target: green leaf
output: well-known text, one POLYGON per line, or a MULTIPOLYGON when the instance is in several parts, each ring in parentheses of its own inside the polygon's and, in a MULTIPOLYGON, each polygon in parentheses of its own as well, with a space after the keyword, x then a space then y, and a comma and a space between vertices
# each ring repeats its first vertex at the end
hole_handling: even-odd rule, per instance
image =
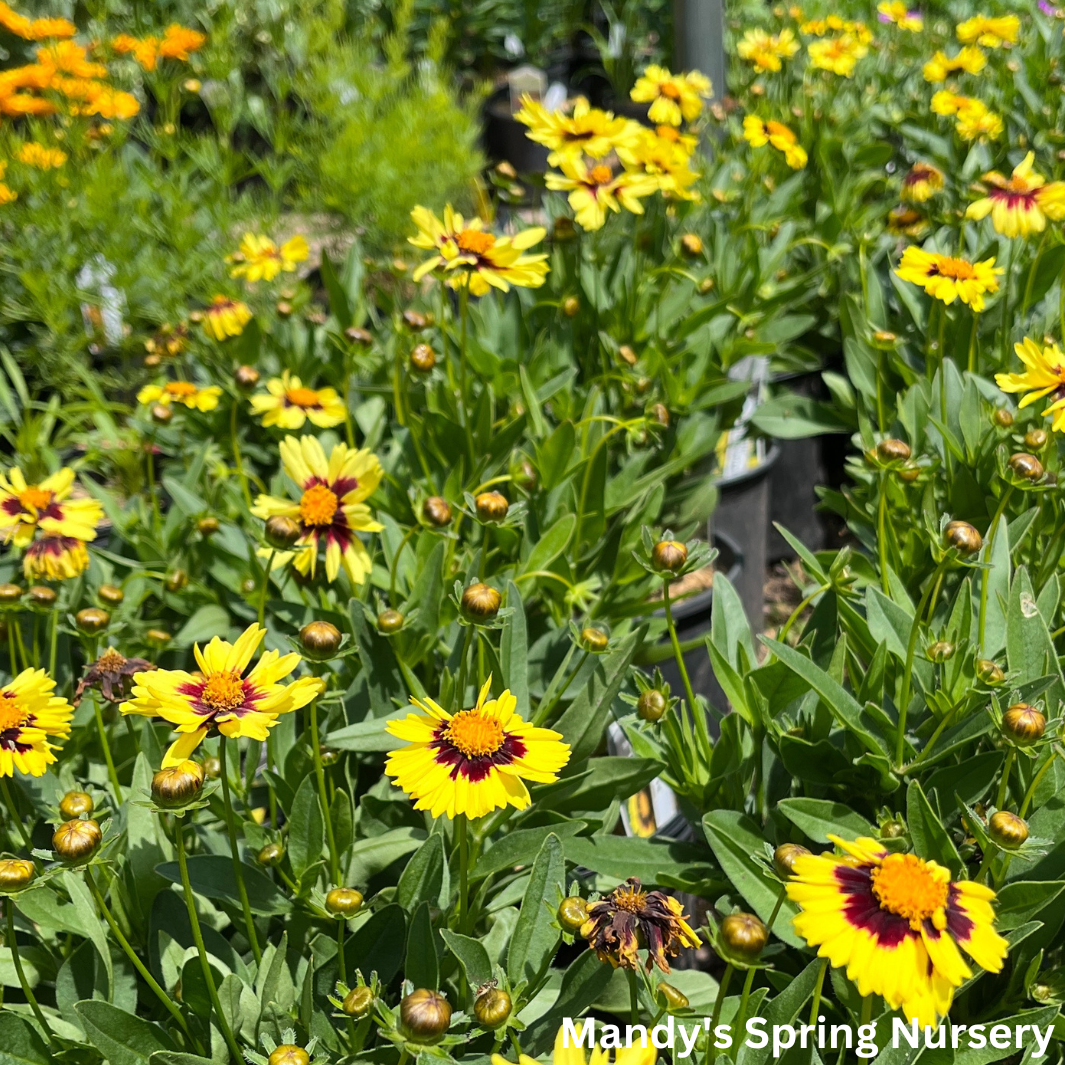
POLYGON ((758 407, 751 418, 751 423, 764 434, 780 439, 794 440, 834 433, 853 431, 854 425, 842 415, 834 405, 809 396, 786 393, 770 399, 758 407))
POLYGON ((576 836, 564 841, 566 859, 573 864, 583 866, 604 876, 620 880, 636 875, 646 885, 672 886, 670 881, 696 877, 704 880, 719 879, 719 874, 708 861, 709 856, 704 848, 696 844, 656 838, 645 839, 633 837, 607 835, 590 837, 576 836))
POLYGON ((350 327, 353 321, 351 308, 348 297, 332 263, 324 249, 321 254, 320 267, 320 275, 328 293, 330 309, 342 331, 350 327))
POLYGON ((524 829, 506 833, 481 854, 470 874, 472 880, 477 880, 520 865, 527 865, 529 855, 539 852, 548 836, 554 834, 564 841, 587 828, 585 822, 579 820, 536 828, 524 829))
POLYGON ((961 879, 965 868, 950 836, 932 807, 917 781, 911 781, 907 793, 907 824, 916 854, 923 859, 933 859, 950 869, 955 879, 961 879))
POLYGON ((321 860, 325 841, 325 827, 318 794, 313 775, 308 775, 303 780, 295 795, 289 815, 288 854, 296 880, 300 882, 307 870, 321 860))
POLYGON ((217 604, 206 604, 195 611, 174 637, 175 643, 181 646, 188 646, 194 643, 203 644, 215 636, 225 637, 229 633, 230 617, 227 611, 217 604))
POLYGON ((552 1045, 564 1017, 578 1017, 585 1013, 600 996, 610 981, 613 971, 609 966, 601 963, 593 951, 586 950, 566 969, 557 999, 549 1012, 532 1024, 522 1039, 523 1049, 538 1055, 547 1052, 552 1045))
POLYGON ((406 917, 401 907, 393 904, 376 911, 345 943, 345 957, 348 974, 360 969, 365 973, 376 970, 383 983, 388 984, 399 971, 404 955, 404 946, 406 938, 406 917))
POLYGON ((346 883, 364 884, 386 868, 419 848, 426 838, 425 830, 410 828, 397 828, 369 838, 359 840, 351 847, 346 883))
POLYGON ((161 1050, 177 1050, 168 1034, 161 1026, 135 1016, 106 1002, 98 1000, 86 1000, 75 1004, 75 1009, 88 1039, 112 1065, 148 1065, 152 1054, 161 1050))
POLYGON ((787 798, 778 802, 778 809, 810 839, 820 843, 829 843, 829 833, 848 839, 876 834, 872 825, 863 817, 842 804, 830 801, 810 798, 787 798))
POLYGON ((409 707, 395 708, 386 715, 367 719, 329 733, 329 745, 338 749, 360 752, 375 753, 390 751, 404 745, 404 741, 387 733, 385 729, 389 721, 404 718, 409 712, 409 707))
POLYGON ((574 463, 576 434, 572 422, 563 420, 542 445, 537 447, 536 456, 541 482, 545 490, 550 491, 560 484, 574 463))
POLYGON ((406 702, 406 688, 389 640, 368 625, 362 603, 354 598, 349 601, 349 613, 353 633, 367 681, 371 711, 374 717, 384 717, 406 702))
MULTIPOLYGON (((805 1003, 812 995, 818 980, 822 964, 821 959, 814 959, 778 994, 764 1010, 758 1011, 758 1015, 765 1019, 767 1027, 771 1030, 774 1025, 792 1024, 805 1003)), ((759 1065, 768 1059, 771 1053, 771 1044, 759 1049, 748 1046, 745 1039, 740 1047, 737 1057, 737 1065, 759 1065)))
POLYGON ((395 900, 410 913, 422 902, 438 903, 444 878, 445 865, 443 839, 439 832, 434 832, 419 848, 407 864, 400 877, 395 900))
POLYGON ((467 983, 472 990, 492 979, 493 967, 487 951, 479 940, 445 929, 441 929, 441 935, 448 949, 459 961, 466 975, 467 983))
POLYGON ((1001 888, 998 892, 995 907, 999 931, 1012 930, 1025 923, 1056 898, 1065 890, 1065 883, 1058 881, 1014 881, 1001 888))
MULTIPOLYGON (((716 859, 735 888, 747 901, 765 923, 774 911, 781 892, 780 885, 768 878, 761 865, 755 862, 754 855, 764 856, 764 835, 752 820, 739 812, 728 810, 714 810, 704 815, 702 823, 704 832, 716 859)), ((785 897, 773 927, 773 933, 791 946, 801 947, 805 944, 792 929, 792 921, 798 911, 794 903, 785 897)))
POLYGON ((408 931, 404 978, 410 980, 415 987, 436 990, 440 981, 439 960, 436 944, 436 935, 433 928, 429 903, 423 900, 416 908, 408 931))
POLYGON ((981 555, 982 561, 991 563, 987 575, 986 610, 984 633, 983 652, 985 657, 994 659, 1006 644, 1007 618, 1006 614, 1011 580, 1011 563, 1010 540, 1006 518, 1002 516, 998 522, 990 557, 988 559, 986 545, 981 555))
POLYGON ((0 1013, 0 1065, 51 1065, 52 1057, 41 1038, 28 1022, 23 1020, 15 1014, 6 1010, 0 1013))
POLYGON ((664 764, 656 759, 627 756, 605 756, 590 759, 585 772, 564 778, 557 783, 544 788, 537 795, 537 809, 554 809, 567 814, 576 811, 600 811, 615 800, 624 800, 640 791, 659 775, 664 768, 664 764))
POLYGON ((526 617, 520 593, 513 581, 508 580, 506 590, 506 607, 512 611, 504 620, 500 646, 500 659, 504 673, 503 682, 517 700, 517 712, 525 721, 530 718, 530 704, 528 680, 528 642, 526 617))
POLYGON ((1048 705, 1057 705, 1065 696, 1065 683, 1062 678, 1056 650, 1046 624, 1039 611, 1026 566, 1022 566, 1016 572, 1010 594, 1006 625, 1006 645, 1009 670, 1018 674, 1018 681, 1024 683, 1051 674, 1057 678, 1048 691, 1048 705))
POLYGON ((507 972, 512 985, 524 980, 532 982, 549 962, 557 944, 560 933, 552 924, 555 914, 544 904, 564 890, 565 864, 561 840, 551 833, 545 840, 535 860, 529 882, 523 898, 519 916, 511 941, 507 957, 507 972))
MULTIPOLYGON (((229 855, 202 854, 189 857, 187 862, 190 882, 194 891, 210 899, 225 901, 239 906, 241 902, 235 878, 232 860, 229 855)), ((280 915, 289 912, 292 904, 263 872, 244 863, 241 868, 252 912, 263 915, 280 915)), ((156 872, 165 879, 176 884, 182 883, 177 862, 168 862, 156 867, 156 872)))
POLYGON ((149 1059, 150 1065, 217 1065, 212 1060, 191 1053, 167 1051, 157 1051, 151 1055, 149 1059))
POLYGON ((543 534, 532 549, 522 568, 522 573, 529 573, 546 570, 553 561, 565 551, 573 535, 577 521, 575 514, 565 514, 552 525, 543 534))
POLYGON ((529 421, 533 436, 537 439, 542 439, 546 433, 546 427, 541 408, 541 404, 536 395, 535 389, 529 377, 528 372, 524 363, 519 363, 519 381, 523 395, 525 406, 529 414, 529 421))

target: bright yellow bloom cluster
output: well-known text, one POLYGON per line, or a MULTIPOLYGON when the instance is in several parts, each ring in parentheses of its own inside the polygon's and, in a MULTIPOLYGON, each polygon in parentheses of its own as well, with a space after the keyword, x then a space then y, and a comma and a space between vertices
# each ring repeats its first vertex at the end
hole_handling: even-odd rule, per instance
POLYGON ((800 31, 806 35, 822 37, 832 33, 851 37, 864 44, 868 44, 872 39, 872 33, 863 21, 845 20, 835 15, 831 15, 826 18, 804 22, 800 27, 800 31))
POLYGON ((285 370, 280 378, 272 378, 267 383, 267 394, 252 396, 251 405, 254 414, 262 417, 263 426, 274 426, 287 430, 301 429, 308 419, 319 428, 329 428, 345 422, 345 410, 343 402, 338 393, 331 388, 317 390, 303 386, 302 381, 285 370))
POLYGON ((229 338, 241 335, 245 326, 252 318, 251 309, 242 301, 219 295, 214 297, 211 303, 203 313, 202 322, 204 332, 211 338, 220 343, 229 338))
POLYGON ((570 111, 550 111, 526 94, 522 99, 522 108, 514 115, 515 119, 527 126, 529 139, 551 149, 547 162, 552 166, 559 166, 562 158, 587 156, 596 160, 603 158, 620 147, 631 143, 638 136, 640 125, 623 117, 615 117, 612 113, 591 107, 585 97, 576 98, 570 111))
POLYGON ((634 144, 618 147, 617 154, 627 173, 637 176, 642 175, 655 184, 656 188, 668 197, 693 201, 700 199, 698 193, 691 188, 699 176, 689 166, 695 142, 694 138, 684 136, 674 126, 662 125, 653 130, 642 128, 634 144))
POLYGON ((990 110, 978 99, 952 93, 948 90, 940 90, 934 94, 931 103, 931 109, 933 113, 946 116, 955 115, 957 133, 965 141, 996 139, 1002 134, 1004 127, 1001 117, 990 110))
POLYGON ((1027 336, 1022 342, 1015 345, 1015 351, 1026 369, 1020 373, 997 373, 994 377, 999 388, 1008 393, 1026 393, 1018 405, 1022 408, 1049 396, 1053 402, 1042 412, 1044 417, 1052 417, 1052 430, 1065 433, 1065 355, 1057 343, 1048 343, 1041 347, 1027 336))
POLYGON ((206 35, 198 31, 175 24, 170 24, 161 39, 150 35, 142 38, 138 38, 128 34, 120 34, 111 41, 111 47, 118 54, 132 54, 137 63, 146 71, 154 71, 160 59, 173 59, 178 61, 187 62, 191 53, 202 48, 206 41, 206 35))
POLYGON ((974 43, 990 48, 1000 47, 1015 44, 1018 38, 1020 26, 1019 18, 1015 15, 995 17, 979 15, 957 24, 956 30, 958 38, 962 43, 974 43))
POLYGON ((73 37, 77 31, 74 24, 64 18, 47 18, 31 19, 14 11, 8 4, 0 1, 0 27, 17 36, 30 41, 73 37))
POLYGON ((153 384, 144 386, 138 393, 138 402, 142 404, 160 404, 166 407, 173 403, 181 404, 190 409, 208 412, 217 408, 222 389, 216 386, 202 387, 192 382, 180 380, 168 382, 162 385, 153 384))
POLYGON ((988 194, 967 207, 966 218, 980 220, 990 215, 995 231, 1007 237, 1024 237, 1045 231, 1047 220, 1059 221, 1065 217, 1065 182, 1048 182, 1034 170, 1034 152, 1029 152, 1023 161, 1016 166, 1008 179, 996 170, 985 174, 982 180, 990 186, 988 194))
POLYGON ((413 246, 435 252, 415 269, 413 276, 415 281, 438 269, 453 289, 467 288, 473 296, 484 296, 492 287, 507 292, 511 286, 537 288, 543 284, 549 269, 545 252, 528 255, 524 251, 543 240, 546 232, 542 227, 532 227, 510 237, 499 237, 485 230, 480 218, 465 219, 447 204, 442 221, 426 208, 418 206, 410 214, 419 232, 408 240, 413 246))
POLYGON ((923 76, 929 83, 941 83, 957 73, 977 74, 986 66, 986 54, 979 48, 973 45, 968 45, 961 48, 955 56, 948 56, 941 50, 937 50, 932 58, 923 66, 923 76))
POLYGON ((48 148, 36 142, 27 142, 21 146, 18 152, 18 158, 21 163, 42 170, 57 168, 63 165, 68 157, 66 153, 56 148, 48 148))
POLYGON ((903 0, 881 0, 877 7, 878 14, 881 20, 888 23, 893 23, 901 29, 912 32, 920 32, 923 28, 923 18, 919 11, 909 10, 903 0))
POLYGON ((852 77, 858 60, 868 55, 868 47, 861 39, 847 34, 842 36, 811 42, 807 48, 811 67, 823 69, 842 77, 852 77))
POLYGON ((265 236, 246 233, 241 242, 239 250, 226 258, 226 262, 232 264, 229 275, 234 278, 242 277, 251 284, 260 280, 271 281, 282 272, 294 272, 299 264, 309 258, 309 249, 306 239, 301 235, 296 235, 279 246, 265 236))
POLYGON ((762 147, 768 144, 784 154, 787 165, 794 169, 801 169, 806 166, 808 159, 806 151, 798 142, 795 134, 788 126, 774 120, 764 120, 753 115, 748 115, 743 119, 744 138, 755 148, 762 147))
POLYGON ((1001 268, 996 268, 994 257, 975 263, 959 258, 926 251, 911 245, 905 251, 895 272, 901 279, 923 287, 928 294, 948 305, 959 299, 975 312, 984 310, 984 296, 998 291, 997 275, 1003 272, 1001 268))
POLYGON ((674 75, 666 68, 650 64, 636 82, 630 93, 630 98, 636 103, 651 103, 647 114, 653 123, 680 126, 684 122, 692 122, 700 115, 703 106, 702 99, 711 95, 712 87, 709 79, 697 71, 674 75))
POLYGON ((759 28, 747 30, 737 45, 737 52, 740 57, 749 62, 758 70, 775 72, 782 70, 782 60, 792 57, 799 49, 800 45, 791 29, 785 28, 777 34, 770 34, 759 28))

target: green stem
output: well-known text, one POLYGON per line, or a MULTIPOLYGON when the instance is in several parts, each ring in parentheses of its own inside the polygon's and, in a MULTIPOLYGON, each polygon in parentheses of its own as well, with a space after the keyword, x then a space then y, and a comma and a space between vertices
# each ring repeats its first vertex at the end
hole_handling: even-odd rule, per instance
POLYGON ((146 455, 147 459, 146 466, 148 490, 152 508, 153 528, 157 537, 160 533, 162 522, 157 494, 155 489, 154 470, 154 432, 148 435, 146 455))
MULTIPOLYGON (((180 1009, 171 997, 161 987, 133 949, 112 915, 94 878, 90 866, 86 866, 84 870, 87 883, 100 911, 123 951, 162 1005, 173 1017, 187 1037, 192 1038, 185 1019, 180 1009)), ((198 1050, 203 1049, 197 1045, 198 1050)))
POLYGON ((8 617, 8 648, 10 664, 10 670, 12 679, 18 674, 18 660, 16 652, 16 642, 15 638, 16 630, 19 625, 19 619, 17 614, 13 613, 8 617))
POLYGON ((1003 315, 1001 339, 1000 364, 1004 368, 1008 362, 1009 342, 1009 309, 1010 291, 1016 244, 1016 240, 1011 240, 1009 250, 1006 273, 1004 278, 1003 315))
POLYGON ((30 837, 16 806, 8 784, 7 778, 0 776, 0 789, 13 821, 17 827, 26 850, 32 853, 32 845, 30 837))
POLYGON ((241 1065, 244 1059, 228 1022, 222 1010, 196 910, 194 894, 188 874, 186 853, 183 835, 184 824, 182 815, 178 815, 175 836, 180 876, 194 941, 201 963, 201 967, 213 1009, 216 1015, 218 1026, 229 1049, 232 1059, 232 1065, 241 1065))
POLYGON ((996 800, 996 809, 1002 810, 1006 801, 1009 778, 1016 758, 1016 749, 1011 746, 1007 753, 1005 763, 1000 780, 996 800))
POLYGON ((1032 781, 1025 795, 1019 812, 1019 816, 1024 819, 1031 804, 1034 798, 1035 792, 1043 777, 1054 762, 1057 755, 1056 749, 1052 749, 1051 756, 1040 769, 1032 781))
POLYGON ((473 625, 467 625, 463 645, 457 686, 453 698, 453 704, 461 710, 464 704, 467 681, 469 653, 473 636, 473 625))
POLYGON ((312 754, 322 813, 325 824, 330 857, 330 870, 334 885, 341 886, 340 879, 339 857, 330 813, 324 767, 321 755, 321 747, 318 722, 318 699, 313 699, 309 706, 309 715, 311 732, 312 754))
POLYGON ((1047 236, 1046 229, 1041 237, 1031 264, 1022 300, 1019 318, 1022 322, 1029 306, 1037 271, 1043 252, 1047 236))
POLYGON ((878 502, 878 549, 882 590, 885 596, 890 596, 890 586, 888 574, 887 507, 887 479, 885 474, 881 472, 880 481, 880 494, 878 502))
POLYGON ((968 352, 967 367, 969 374, 974 374, 976 369, 976 359, 977 333, 978 315, 973 312, 968 352))
POLYGON ((864 1025, 870 1022, 872 1015, 873 995, 864 996, 862 1006, 860 1024, 864 1025))
POLYGON ((750 994, 755 976, 757 971, 754 967, 748 969, 742 991, 740 1003, 736 1021, 733 1026, 734 1030, 739 1033, 743 1033, 750 994))
POLYGON ((946 567, 949 555, 939 563, 922 596, 916 611, 911 628, 902 678, 902 690, 898 710, 898 725, 896 749, 896 765, 901 772, 904 761, 906 724, 912 679, 913 661, 922 617, 933 589, 938 586, 939 579, 946 567))
POLYGON ((809 1017, 809 1024, 816 1025, 819 1013, 825 976, 828 968, 829 962, 828 958, 823 958, 821 964, 816 981, 811 1006, 811 1011, 809 1017))
POLYGON ((7 933, 8 945, 20 987, 35 1017, 50 1045, 54 1045, 54 1036, 41 1010, 38 1002, 27 980, 22 964, 17 942, 14 921, 15 902, 11 897, 7 899, 7 933))
POLYGON ((459 851, 459 872, 460 876, 458 906, 458 925, 460 933, 467 934, 468 906, 468 856, 467 819, 466 814, 457 814, 456 819, 456 832, 459 851))
POLYGON ((469 289, 468 284, 461 289, 459 298, 461 323, 460 330, 460 407, 470 463, 470 476, 472 476, 476 465, 476 458, 467 402, 467 345, 469 289))
POLYGON ((234 464, 240 483, 246 507, 250 510, 253 505, 247 478, 244 468, 238 435, 238 408, 241 400, 235 398, 231 407, 230 428, 231 448, 234 460, 234 464))
POLYGON ((276 553, 276 549, 272 548, 267 559, 263 572, 263 581, 260 593, 260 597, 257 620, 260 627, 264 625, 265 612, 271 572, 276 553))
POLYGON ((732 964, 728 962, 722 977, 716 998, 711 1020, 710 1030, 708 1034, 706 1061, 708 1063, 712 1062, 716 1056, 715 1037, 715 1031, 719 1021, 722 1007, 727 994, 728 987, 735 969, 732 964))
POLYGON ((550 701, 538 708, 533 723, 537 725, 541 725, 550 718, 552 713, 589 657, 590 652, 585 651, 575 668, 569 673, 559 691, 552 697, 550 701))
POLYGON ((90 689, 90 693, 98 734, 103 751, 110 781, 116 800, 120 805, 123 801, 123 793, 119 782, 101 709, 94 689, 90 689))
POLYGON ((786 897, 786 885, 782 884, 772 912, 766 926, 767 937, 771 933, 772 929, 786 897))
POLYGON ((346 436, 349 448, 355 450, 355 439, 353 423, 351 412, 350 400, 351 357, 349 351, 345 351, 344 358, 343 389, 346 436))
POLYGON ((786 641, 787 636, 794 623, 802 613, 816 597, 829 590, 830 585, 821 585, 802 600, 791 614, 776 639, 782 643, 786 641))
POLYGON ((664 611, 675 660, 682 678, 688 703, 698 735, 704 742, 706 751, 709 751, 712 747, 705 715, 700 710, 695 698, 677 634, 672 613, 668 577, 663 582, 664 611))
POLYGON ((50 623, 49 656, 48 676, 54 679, 55 677, 57 654, 58 622, 58 607, 52 609, 50 623))
POLYGON ((635 1025, 639 1023, 639 1006, 637 976, 635 970, 631 969, 626 969, 626 976, 629 988, 630 1010, 631 1023, 635 1025))
MULTIPOLYGON (((1014 489, 1011 484, 1003 494, 992 520, 987 536, 987 540, 984 556, 984 562, 990 564, 991 554, 999 523, 1004 513, 1014 489)), ((985 568, 982 573, 978 631, 980 653, 984 653, 989 573, 989 568, 985 568)))
POLYGON ((243 914, 246 931, 256 962, 260 962, 262 956, 243 873, 234 820, 227 763, 227 737, 219 736, 219 749, 220 776, 222 787, 224 814, 229 841, 234 873, 243 914))

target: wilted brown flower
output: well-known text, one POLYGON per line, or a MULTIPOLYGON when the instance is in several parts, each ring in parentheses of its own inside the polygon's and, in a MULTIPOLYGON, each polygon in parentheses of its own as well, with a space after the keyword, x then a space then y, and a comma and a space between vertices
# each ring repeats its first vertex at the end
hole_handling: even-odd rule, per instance
POLYGON ((639 878, 630 878, 606 897, 588 906, 588 918, 579 932, 601 959, 615 967, 635 969, 639 966, 638 950, 644 945, 648 952, 646 967, 648 972, 655 963, 665 973, 672 971, 666 956, 676 956, 681 947, 697 947, 702 943, 694 930, 688 925, 681 905, 677 900, 658 891, 643 891, 639 878))
POLYGON ((125 701, 130 696, 133 674, 155 669, 153 664, 141 658, 126 658, 113 647, 108 647, 87 669, 76 690, 74 701, 76 705, 87 689, 94 688, 100 691, 104 698, 109 702, 117 703, 125 701))

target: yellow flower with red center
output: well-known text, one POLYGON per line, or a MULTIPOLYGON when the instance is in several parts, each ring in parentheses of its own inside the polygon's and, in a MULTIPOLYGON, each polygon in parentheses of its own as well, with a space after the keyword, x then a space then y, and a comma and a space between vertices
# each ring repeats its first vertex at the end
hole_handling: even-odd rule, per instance
POLYGON ((957 25, 956 30, 958 38, 962 43, 975 43, 985 47, 993 48, 1015 44, 1018 38, 1020 26, 1019 18, 1015 15, 993 17, 978 15, 957 25))
POLYGON ((213 386, 202 387, 192 382, 184 381, 172 381, 161 385, 146 385, 138 393, 138 402, 142 404, 160 404, 167 407, 174 402, 202 412, 208 412, 217 408, 222 391, 221 387, 213 386))
POLYGON ((432 271, 439 270, 451 288, 467 288, 473 296, 483 296, 491 287, 506 292, 511 286, 537 288, 543 284, 549 269, 546 254, 525 254, 526 250, 542 240, 546 232, 542 227, 531 227, 510 237, 495 235, 484 230, 481 218, 465 219, 446 204, 442 223, 429 209, 418 206, 410 214, 419 232, 407 241, 415 247, 435 252, 415 269, 413 277, 416 282, 432 271))
POLYGON ((1052 417, 1052 430, 1065 433, 1065 355, 1057 343, 1048 343, 1041 346, 1026 336, 1023 342, 1015 344, 1015 352, 1027 369, 1019 373, 996 373, 995 382, 1002 391, 1013 394, 1026 393, 1018 405, 1022 408, 1049 396, 1053 402, 1041 413, 1046 417, 1052 417))
POLYGON ((622 208, 634 214, 642 214, 644 209, 639 199, 653 194, 657 189, 657 182, 646 176, 624 171, 616 172, 608 163, 598 163, 590 168, 583 159, 566 158, 561 161, 562 173, 548 172, 545 181, 548 189, 568 192, 568 203, 573 210, 577 224, 589 231, 598 230, 604 225, 608 212, 619 212, 622 208))
POLYGON ((264 742, 282 714, 304 707, 324 689, 323 681, 310 675, 285 685, 280 682, 296 670, 303 659, 296 653, 281 655, 275 650, 266 650, 245 677, 254 653, 266 635, 266 629, 252 623, 233 645, 216 636, 202 649, 194 644, 194 654, 199 672, 160 669, 135 673, 131 699, 121 705, 122 713, 163 718, 180 734, 164 756, 162 768, 171 768, 188 759, 212 731, 230 738, 245 737, 264 742))
POLYGON ((854 36, 846 35, 812 42, 807 46, 811 67, 829 71, 841 77, 852 77, 858 60, 868 54, 868 47, 854 36))
POLYGON ((948 305, 959 299, 975 312, 984 310, 984 295, 998 291, 997 275, 1003 270, 994 266, 994 257, 980 262, 972 263, 964 259, 942 255, 912 246, 906 249, 895 274, 902 279, 920 286, 931 296, 948 305))
POLYGON ((782 70, 782 60, 790 58, 799 50, 800 45, 791 29, 786 28, 772 35, 760 28, 746 30, 743 37, 737 44, 737 52, 741 58, 751 63, 759 70, 776 72, 782 70))
MULTIPOLYGON (((690 154, 674 137, 667 137, 646 128, 640 138, 633 146, 618 149, 618 156, 628 172, 645 177, 655 182, 658 188, 665 196, 692 201, 699 200, 699 194, 690 187, 697 181, 698 175, 690 169, 690 154)), ((675 132, 675 127, 659 127, 670 131, 675 132)))
POLYGON ((0 2, 0 26, 9 32, 26 40, 37 41, 55 38, 70 38, 78 31, 73 23, 63 18, 47 18, 31 19, 14 11, 7 3, 0 2))
POLYGON ((795 133, 787 126, 774 120, 763 120, 753 115, 746 115, 743 125, 745 139, 755 148, 763 147, 768 144, 784 154, 787 165, 794 169, 801 169, 806 166, 808 159, 806 151, 798 142, 795 133))
POLYGON ((301 428, 308 419, 315 425, 321 428, 333 427, 346 421, 344 403, 333 388, 314 389, 303 386, 301 379, 292 375, 286 369, 280 378, 272 378, 267 383, 267 394, 253 396, 250 401, 253 413, 262 417, 264 426, 275 426, 288 430, 301 428))
POLYGON ((634 102, 650 104, 648 115, 652 123, 680 126, 682 121, 693 122, 702 111, 703 100, 712 94, 711 80, 696 71, 672 75, 667 68, 649 64, 630 92, 630 97, 634 102))
POLYGON ((289 436, 280 444, 280 454, 284 470, 301 492, 298 502, 260 494, 250 513, 264 520, 274 516, 290 517, 299 524, 300 535, 291 551, 273 551, 264 547, 258 553, 263 557, 273 557, 272 568, 278 568, 291 562, 301 574, 313 576, 316 572, 319 546, 324 546, 327 580, 335 580, 342 565, 353 585, 362 584, 371 571, 372 564, 368 551, 356 533, 361 532, 381 532, 384 527, 372 518, 371 512, 364 502, 375 490, 382 476, 382 469, 376 456, 366 449, 356 451, 343 444, 335 445, 327 458, 317 438, 306 436, 298 438, 289 436))
POLYGON ((986 55, 979 47, 969 45, 961 48, 955 56, 948 56, 941 50, 937 50, 931 60, 925 63, 923 69, 924 79, 931 83, 939 83, 958 73, 978 74, 986 65, 986 55))
POLYGON ((966 218, 980 220, 990 215, 995 231, 1007 237, 1024 237, 1045 231, 1047 220, 1058 221, 1065 217, 1065 182, 1045 182, 1044 178, 1034 171, 1034 152, 1029 152, 1021 163, 1016 166, 1008 179, 996 170, 985 174, 982 181, 991 186, 987 195, 971 204, 966 211, 966 218))
POLYGON ((55 749, 48 738, 66 739, 70 732, 73 709, 65 698, 54 695, 55 683, 42 669, 26 669, 0 688, 0 777, 11 777, 16 772, 37 777, 42 776, 56 760, 55 749))
POLYGON ((920 211, 903 205, 892 209, 888 216, 888 229, 892 233, 914 237, 920 236, 927 228, 927 219, 920 211))
POLYGON ((301 235, 297 235, 279 246, 265 236, 245 233, 238 252, 226 258, 226 262, 234 264, 229 272, 232 278, 242 277, 251 284, 260 280, 271 281, 282 272, 294 272, 299 264, 308 259, 309 249, 306 239, 301 235))
POLYGON ((923 18, 919 11, 909 10, 903 0, 881 0, 877 7, 878 14, 881 21, 894 24, 904 31, 919 32, 923 29, 923 18))
POLYGON ((212 302, 203 313, 203 329, 208 336, 220 343, 229 338, 241 335, 245 327, 252 317, 251 309, 244 302, 220 295, 213 298, 212 302))
POLYGON ((891 1009, 901 1009, 906 1016, 934 1028, 950 1009, 955 989, 973 975, 960 950, 989 972, 1000 972, 1009 946, 994 929, 993 890, 971 881, 952 881, 948 869, 912 854, 890 853, 878 841, 863 837, 852 842, 828 836, 845 854, 803 855, 794 861, 794 876, 786 886, 788 897, 799 905, 800 912, 794 919, 794 930, 836 968, 844 968, 862 996, 881 995, 891 1009))
POLYGON ((944 175, 939 169, 930 164, 921 161, 914 163, 903 179, 900 196, 902 200, 909 203, 923 203, 927 201, 944 187, 944 175))
POLYGON ((97 500, 84 496, 71 498, 75 485, 75 472, 67 466, 38 483, 29 484, 19 467, 11 467, 6 476, 0 473, 0 538, 20 548, 27 547, 38 532, 43 535, 89 542, 96 538, 97 526, 103 517, 103 508, 97 500))
POLYGON ((69 156, 58 148, 48 148, 36 142, 27 142, 20 147, 17 157, 21 163, 43 170, 57 168, 63 165, 69 156))
POLYGON ((640 125, 630 120, 590 106, 586 98, 577 97, 570 112, 549 111, 527 94, 522 97, 522 108, 514 115, 515 119, 528 126, 528 138, 551 149, 548 159, 549 165, 558 166, 561 158, 568 155, 579 156, 583 154, 595 159, 601 159, 619 147, 631 142, 640 131, 640 125))
POLYGON ((507 689, 496 699, 490 699, 491 676, 481 688, 475 707, 450 714, 430 698, 410 700, 422 713, 390 721, 385 731, 407 744, 389 754, 384 772, 415 801, 414 809, 429 811, 432 817, 465 815, 474 819, 509 805, 524 810, 532 801, 524 780, 552 784, 570 756, 570 749, 559 733, 526 723, 516 712, 517 698, 507 689))
POLYGON ((57 581, 69 579, 79 576, 86 571, 89 565, 89 556, 85 543, 80 539, 70 536, 45 534, 34 540, 23 553, 22 565, 24 576, 30 580, 46 580, 57 581))

